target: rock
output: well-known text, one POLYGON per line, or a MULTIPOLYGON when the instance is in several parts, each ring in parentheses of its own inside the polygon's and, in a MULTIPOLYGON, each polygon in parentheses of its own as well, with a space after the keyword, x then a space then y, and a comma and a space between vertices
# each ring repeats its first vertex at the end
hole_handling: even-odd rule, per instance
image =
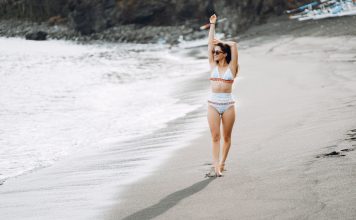
POLYGON ((37 41, 41 40, 45 40, 47 39, 47 35, 48 35, 46 32, 42 31, 35 31, 37 32, 27 33, 25 36, 26 40, 37 40, 37 41))
POLYGON ((68 0, 67 9, 68 7, 68 16, 70 25, 77 31, 84 35, 89 35, 95 32, 99 32, 114 26, 114 25, 118 23, 118 18, 117 14, 119 13, 116 6, 115 0, 93 0, 89 1, 77 0, 68 0))

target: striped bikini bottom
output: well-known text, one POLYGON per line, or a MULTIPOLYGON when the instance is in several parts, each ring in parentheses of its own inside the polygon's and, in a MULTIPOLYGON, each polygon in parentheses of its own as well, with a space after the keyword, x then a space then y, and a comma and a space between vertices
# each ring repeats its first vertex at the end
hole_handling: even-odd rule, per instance
POLYGON ((209 99, 208 100, 208 104, 216 109, 220 115, 220 116, 229 108, 233 106, 235 106, 235 101, 232 95, 232 93, 216 93, 212 92, 209 99))

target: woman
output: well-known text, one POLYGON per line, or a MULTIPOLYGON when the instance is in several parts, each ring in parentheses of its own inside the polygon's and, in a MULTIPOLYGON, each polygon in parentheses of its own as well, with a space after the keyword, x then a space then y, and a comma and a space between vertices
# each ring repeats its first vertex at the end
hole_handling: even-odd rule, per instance
POLYGON ((208 45, 208 54, 211 76, 210 78, 211 82, 211 95, 208 101, 208 111, 207 116, 212 138, 212 144, 213 166, 211 171, 206 176, 222 176, 222 172, 224 171, 225 162, 231 145, 231 134, 235 119, 235 102, 232 95, 232 86, 239 69, 238 58, 237 43, 230 41, 222 41, 215 39, 215 24, 217 20, 217 16, 215 14, 210 17, 210 25, 208 45), (223 138, 222 158, 219 163, 220 141, 221 135, 223 138), (220 133, 220 125, 222 122, 223 131, 222 136, 220 133))

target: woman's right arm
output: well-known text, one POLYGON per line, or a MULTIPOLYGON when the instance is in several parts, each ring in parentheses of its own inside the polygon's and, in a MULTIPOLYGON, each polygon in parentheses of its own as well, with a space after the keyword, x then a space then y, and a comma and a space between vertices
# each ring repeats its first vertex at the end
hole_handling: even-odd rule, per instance
POLYGON ((208 56, 209 62, 211 66, 211 68, 214 64, 213 53, 212 53, 214 46, 213 42, 215 35, 215 25, 217 18, 215 14, 210 17, 210 26, 208 42, 208 56))

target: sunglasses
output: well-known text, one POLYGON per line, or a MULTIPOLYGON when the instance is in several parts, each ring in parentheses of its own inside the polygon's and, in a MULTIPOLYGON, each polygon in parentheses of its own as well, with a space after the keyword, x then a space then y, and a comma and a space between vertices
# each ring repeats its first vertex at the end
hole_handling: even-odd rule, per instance
POLYGON ((213 50, 212 53, 216 55, 220 55, 218 54, 223 53, 223 51, 219 50, 213 50))

